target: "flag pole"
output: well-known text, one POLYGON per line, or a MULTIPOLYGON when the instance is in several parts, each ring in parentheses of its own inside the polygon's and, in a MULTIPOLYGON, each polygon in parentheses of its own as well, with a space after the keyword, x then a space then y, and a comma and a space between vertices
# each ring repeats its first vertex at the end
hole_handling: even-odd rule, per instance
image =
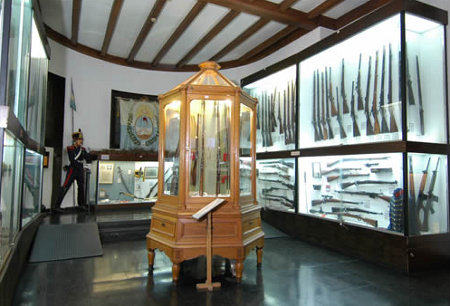
MULTIPOLYGON (((76 111, 75 97, 74 94, 73 84, 73 80, 71 77, 71 95, 70 99, 71 117, 71 126, 72 128, 71 131, 72 134, 75 129, 74 126, 74 111, 76 111)), ((75 206, 75 191, 74 184, 72 184, 73 205, 74 208, 75 206)))

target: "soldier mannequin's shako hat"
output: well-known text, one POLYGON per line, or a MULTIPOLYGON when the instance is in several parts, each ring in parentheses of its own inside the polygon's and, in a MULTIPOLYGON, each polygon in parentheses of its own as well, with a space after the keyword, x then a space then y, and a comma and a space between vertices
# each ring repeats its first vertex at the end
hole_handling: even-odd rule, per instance
POLYGON ((75 142, 77 140, 81 140, 83 139, 83 135, 81 131, 81 129, 80 129, 76 132, 72 133, 72 138, 75 142))

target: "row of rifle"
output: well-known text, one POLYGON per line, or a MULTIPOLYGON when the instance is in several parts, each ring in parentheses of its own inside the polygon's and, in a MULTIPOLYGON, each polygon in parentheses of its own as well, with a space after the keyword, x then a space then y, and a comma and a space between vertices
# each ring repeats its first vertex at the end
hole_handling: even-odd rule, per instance
POLYGON ((291 182, 292 174, 294 171, 294 163, 282 160, 278 160, 274 161, 265 161, 258 163, 263 167, 258 173, 258 181, 266 183, 270 183, 270 187, 263 187, 261 190, 260 197, 265 200, 277 202, 289 209, 295 209, 295 203, 292 197, 287 196, 294 193, 295 187, 291 182), (260 171, 263 169, 267 169, 269 171, 260 171))
POLYGON ((284 141, 285 145, 291 144, 295 144, 296 118, 296 90, 295 81, 291 80, 287 84, 284 90, 280 91, 276 87, 271 94, 264 91, 258 96, 258 105, 257 128, 261 133, 263 147, 269 147, 274 145, 274 141, 272 135, 273 132, 277 132, 281 135, 284 135, 284 141))
MULTIPOLYGON (((362 54, 359 55, 358 71, 356 82, 352 80, 352 91, 349 105, 346 92, 345 73, 345 63, 343 58, 341 62, 341 68, 340 91, 338 86, 334 88, 332 82, 332 72, 331 67, 325 67, 324 71, 315 70, 313 76, 313 99, 312 122, 314 133, 314 141, 330 140, 335 137, 331 118, 336 117, 341 139, 346 138, 347 134, 342 117, 345 113, 351 115, 353 137, 361 136, 360 128, 356 111, 363 111, 365 115, 366 127, 366 136, 398 132, 398 126, 394 110, 392 69, 393 65, 392 56, 392 48, 389 43, 388 51, 383 47, 381 66, 381 78, 379 78, 379 54, 376 50, 374 68, 372 69, 372 55, 368 59, 367 78, 365 94, 363 97, 361 76, 362 54), (387 94, 385 93, 386 73, 387 67, 387 94), (373 69, 373 82, 372 79, 372 71, 373 69)), ((424 135, 424 122, 419 61, 416 55, 416 64, 419 110, 419 115, 421 134, 424 135)), ((406 82, 409 105, 415 105, 413 88, 408 65, 406 65, 407 82, 406 82)))

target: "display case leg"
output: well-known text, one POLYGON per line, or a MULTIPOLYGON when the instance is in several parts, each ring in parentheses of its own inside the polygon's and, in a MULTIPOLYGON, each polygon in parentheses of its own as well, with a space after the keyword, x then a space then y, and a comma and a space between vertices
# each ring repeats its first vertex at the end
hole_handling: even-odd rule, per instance
POLYGON ((153 270, 154 261, 155 255, 154 249, 148 249, 148 264, 149 270, 153 270))
POLYGON ((172 278, 174 283, 178 282, 180 270, 180 263, 173 263, 172 268, 172 278))
POLYGON ((236 260, 236 279, 238 283, 240 283, 242 279, 243 269, 243 261, 241 258, 240 260, 236 260))
POLYGON ((260 268, 262 264, 262 263, 263 248, 262 247, 258 247, 256 248, 257 260, 257 267, 260 268))

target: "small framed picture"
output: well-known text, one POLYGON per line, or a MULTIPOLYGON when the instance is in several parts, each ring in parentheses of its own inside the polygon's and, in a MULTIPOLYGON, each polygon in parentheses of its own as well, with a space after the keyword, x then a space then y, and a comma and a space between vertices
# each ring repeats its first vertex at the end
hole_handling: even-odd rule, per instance
POLYGON ((321 178, 321 164, 318 162, 313 162, 312 165, 312 176, 315 178, 321 178))
POLYGON ((105 163, 103 162, 99 164, 99 174, 98 181, 99 179, 99 184, 111 184, 113 183, 114 163, 105 163))
POLYGON ((145 167, 144 170, 144 174, 146 179, 156 179, 158 174, 157 167, 145 167))

